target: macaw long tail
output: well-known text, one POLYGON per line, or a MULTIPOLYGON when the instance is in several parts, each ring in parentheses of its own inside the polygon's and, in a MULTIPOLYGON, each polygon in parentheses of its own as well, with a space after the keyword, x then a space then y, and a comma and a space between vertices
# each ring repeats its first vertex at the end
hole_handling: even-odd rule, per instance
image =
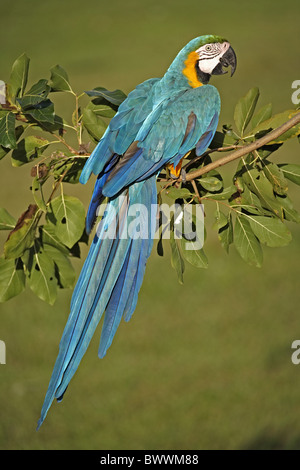
POLYGON ((128 322, 136 306, 138 293, 144 276, 146 262, 152 250, 156 211, 151 210, 156 203, 156 181, 155 176, 147 180, 134 184, 117 196, 109 201, 104 215, 97 229, 96 233, 80 275, 72 297, 70 314, 60 342, 59 351, 46 395, 37 429, 41 426, 54 399, 61 400, 87 348, 104 311, 105 313, 99 348, 99 357, 104 357, 112 341, 122 317, 128 322))

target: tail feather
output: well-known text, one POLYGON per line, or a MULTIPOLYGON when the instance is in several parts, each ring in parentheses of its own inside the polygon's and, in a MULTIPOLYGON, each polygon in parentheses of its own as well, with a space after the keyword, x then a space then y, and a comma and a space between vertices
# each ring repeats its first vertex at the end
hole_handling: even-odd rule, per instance
POLYGON ((141 226, 140 237, 134 238, 127 237, 127 228, 134 219, 134 215, 129 214, 131 206, 138 203, 144 204, 151 215, 151 204, 156 202, 155 177, 146 181, 132 185, 119 196, 110 200, 107 207, 106 212, 101 221, 73 294, 71 304, 71 311, 60 343, 59 352, 49 384, 38 425, 38 429, 44 420, 54 398, 61 400, 87 348, 105 310, 105 315, 99 349, 99 357, 104 357, 112 341, 122 316, 127 320, 131 317, 135 306, 145 270, 145 265, 153 244, 153 220, 149 214, 148 220, 139 219, 141 226), (117 221, 111 233, 110 229, 115 221, 115 215, 117 221), (150 232, 146 237, 146 228, 149 232, 151 226, 150 232))
MULTIPOLYGON (((149 211, 148 216, 148 227, 150 227, 151 232, 149 232, 148 237, 145 237, 142 241, 138 266, 135 276, 134 281, 132 284, 128 297, 123 316, 125 321, 128 322, 132 316, 137 304, 138 297, 138 293, 140 289, 142 284, 147 260, 152 250, 153 244, 153 240, 156 227, 156 221, 157 211, 149 211)), ((154 206, 157 204, 157 196, 155 180, 153 177, 147 181, 152 181, 152 186, 148 186, 148 190, 149 192, 148 197, 151 201, 151 205, 154 206)))
POLYGON ((123 315, 125 321, 129 321, 136 307, 137 302, 138 298, 138 294, 141 286, 145 270, 146 263, 147 259, 146 253, 148 249, 145 242, 141 248, 141 252, 139 257, 138 266, 127 300, 124 310, 123 315))
POLYGON ((70 344, 72 354, 65 369, 61 383, 57 389, 56 394, 56 398, 61 397, 64 393, 68 384, 76 371, 81 360, 86 351, 92 337, 106 307, 125 258, 128 250, 128 244, 127 240, 114 240, 107 262, 98 287, 96 286, 97 280, 93 279, 95 289, 95 293, 88 293, 82 303, 79 310, 90 311, 84 322, 83 329, 81 324, 79 324, 71 343, 70 344))
POLYGON ((107 350, 111 344, 116 331, 121 321, 128 294, 127 289, 132 284, 134 277, 134 270, 137 264, 136 259, 138 256, 138 246, 136 245, 133 250, 132 242, 121 272, 115 286, 106 309, 100 342, 98 356, 102 359, 106 354, 107 350))
MULTIPOLYGON (((131 243, 127 258, 114 289, 106 310, 99 348, 99 357, 103 358, 111 344, 122 317, 129 319, 134 311, 137 301, 138 293, 140 289, 144 275, 146 263, 152 248, 154 231, 156 223, 155 219, 156 215, 156 211, 149 210, 143 215, 147 218, 143 221, 139 238, 131 241, 131 243)), ((141 200, 149 200, 149 208, 156 203, 156 195, 155 180, 153 179, 154 184, 145 184, 142 189, 141 196, 141 200)))

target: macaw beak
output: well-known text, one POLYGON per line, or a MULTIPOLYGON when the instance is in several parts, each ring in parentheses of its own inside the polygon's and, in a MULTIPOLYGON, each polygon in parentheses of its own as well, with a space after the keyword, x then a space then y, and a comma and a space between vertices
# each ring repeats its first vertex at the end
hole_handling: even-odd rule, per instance
POLYGON ((233 75, 236 69, 237 62, 236 55, 232 47, 230 46, 220 59, 219 62, 212 72, 212 75, 221 75, 227 73, 227 71, 222 69, 224 68, 222 67, 231 67, 231 76, 233 75))

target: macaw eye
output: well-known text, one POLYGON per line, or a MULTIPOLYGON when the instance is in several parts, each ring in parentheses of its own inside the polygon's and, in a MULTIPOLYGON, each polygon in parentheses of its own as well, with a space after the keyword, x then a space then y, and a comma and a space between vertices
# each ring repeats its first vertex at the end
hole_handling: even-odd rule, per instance
POLYGON ((211 45, 206 45, 205 50, 207 51, 211 51, 212 48, 211 45))

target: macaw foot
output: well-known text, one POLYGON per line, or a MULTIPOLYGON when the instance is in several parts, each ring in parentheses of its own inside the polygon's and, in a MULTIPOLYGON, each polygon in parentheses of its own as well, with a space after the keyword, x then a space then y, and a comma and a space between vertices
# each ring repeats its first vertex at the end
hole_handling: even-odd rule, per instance
POLYGON ((170 177, 174 179, 178 179, 180 176, 182 181, 184 184, 186 181, 186 172, 183 168, 182 170, 182 163, 185 158, 187 158, 190 153, 189 151, 180 161, 176 167, 175 168, 173 164, 170 164, 166 167, 168 168, 170 173, 170 177))
POLYGON ((176 167, 175 168, 173 164, 169 164, 168 167, 168 169, 170 173, 170 177, 173 179, 178 179, 181 173, 182 161, 181 159, 180 161, 176 167))

